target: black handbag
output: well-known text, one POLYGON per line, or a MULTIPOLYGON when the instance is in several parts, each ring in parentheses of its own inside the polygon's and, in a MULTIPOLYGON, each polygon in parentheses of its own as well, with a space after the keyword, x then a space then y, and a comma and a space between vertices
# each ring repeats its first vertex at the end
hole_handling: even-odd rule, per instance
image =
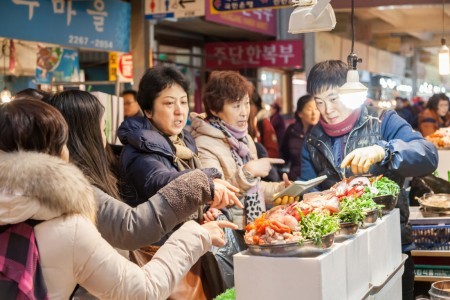
MULTIPOLYGON (((244 238, 244 231, 234 230, 228 228, 224 228, 226 241, 226 245, 220 248, 214 247, 201 258, 202 266, 208 286, 213 298, 222 293, 227 289, 234 287, 234 274, 233 255, 238 253, 247 249, 244 238)), ((217 220, 229 220, 225 214, 217 216, 217 220)))

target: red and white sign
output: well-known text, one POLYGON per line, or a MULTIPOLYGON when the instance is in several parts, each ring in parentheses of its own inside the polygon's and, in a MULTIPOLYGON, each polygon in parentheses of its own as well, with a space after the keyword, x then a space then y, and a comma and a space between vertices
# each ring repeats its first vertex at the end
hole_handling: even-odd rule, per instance
POLYGON ((290 41, 249 42, 221 43, 208 43, 205 45, 206 61, 206 68, 213 69, 238 69, 247 68, 270 67, 285 67, 299 69, 303 69, 303 41, 299 40, 294 40, 290 41))
POLYGON ((133 64, 132 55, 131 53, 127 53, 120 56, 119 63, 118 73, 120 77, 120 81, 123 82, 131 82, 133 79, 133 64))

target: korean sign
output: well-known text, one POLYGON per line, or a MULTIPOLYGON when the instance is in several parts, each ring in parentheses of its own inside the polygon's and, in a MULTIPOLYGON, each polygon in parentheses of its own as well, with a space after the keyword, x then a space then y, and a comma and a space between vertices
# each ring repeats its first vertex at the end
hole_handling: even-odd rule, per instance
POLYGON ((0 36, 4 37, 57 44, 67 46, 83 48, 90 48, 102 50, 128 52, 129 44, 130 4, 119 0, 100 0, 84 1, 62 0, 6 0, 1 2, 0 17, 0 36))
POLYGON ((132 53, 126 53, 122 54, 115 52, 109 52, 109 80, 114 81, 119 80, 119 82, 133 82, 133 70, 132 53))
POLYGON ((205 19, 213 22, 232 26, 242 28, 247 30, 261 33, 272 36, 276 36, 276 21, 277 19, 276 10, 268 9, 262 9, 246 11, 231 13, 215 14, 211 14, 210 7, 206 7, 206 12, 205 19))
POLYGON ((233 12, 247 10, 267 8, 281 8, 292 5, 292 0, 210 0, 211 8, 211 12, 214 14, 226 12, 233 12))
POLYGON ((289 41, 250 42, 224 43, 208 43, 205 45, 206 61, 206 68, 215 69, 235 69, 265 67, 286 67, 299 69, 303 68, 303 41, 299 40, 291 40, 289 41))
POLYGON ((181 18, 186 17, 205 16, 205 0, 145 0, 145 15, 147 19, 151 19, 174 18, 172 17, 181 18))

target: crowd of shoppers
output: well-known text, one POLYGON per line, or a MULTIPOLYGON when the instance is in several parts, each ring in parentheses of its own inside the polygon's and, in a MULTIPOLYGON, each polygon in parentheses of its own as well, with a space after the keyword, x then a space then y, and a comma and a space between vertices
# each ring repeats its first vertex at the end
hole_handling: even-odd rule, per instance
MULTIPOLYGON (((31 291, 52 299, 68 299, 80 285, 94 296, 103 299, 147 298, 156 299, 176 298, 173 293, 195 266, 200 266, 199 258, 213 247, 225 245, 223 228, 241 229, 271 207, 273 195, 290 185, 292 180, 307 180, 323 175, 329 176, 317 189, 326 190, 346 176, 369 173, 387 176, 403 186, 405 176, 419 176, 431 173, 437 166, 437 149, 423 138, 440 128, 450 126, 449 98, 444 94, 433 95, 422 112, 415 111, 407 99, 398 99, 397 112, 377 110, 363 106, 352 111, 339 96, 339 87, 345 82, 347 66, 341 61, 326 61, 315 65, 308 75, 307 86, 308 95, 298 98, 293 123, 286 128, 279 104, 273 102, 268 111, 250 81, 235 71, 212 71, 203 92, 202 97, 205 113, 190 113, 191 129, 185 129, 189 116, 189 83, 175 67, 160 66, 147 70, 140 81, 138 91, 128 90, 123 93, 125 120, 118 129, 118 135, 123 146, 119 158, 113 155, 105 137, 105 109, 96 97, 86 91, 70 90, 53 94, 34 89, 26 89, 16 94, 14 101, 0 106, 0 241, 6 248, 0 248, 0 257, 8 255, 14 249, 25 247, 37 267, 27 280, 36 283, 26 290, 15 290, 11 297, 21 297, 31 291), (129 261, 128 253, 150 245, 157 247, 151 258, 138 266, 129 261), (8 232, 23 232, 27 243, 23 246, 14 241, 8 232), (288 174, 277 174, 276 165, 287 166, 288 174), (223 212, 231 222, 215 221, 223 212)), ((406 197, 403 189, 398 200, 401 217, 402 251, 409 255, 403 277, 404 299, 410 299, 412 293, 413 265, 410 252, 413 248, 406 197)))

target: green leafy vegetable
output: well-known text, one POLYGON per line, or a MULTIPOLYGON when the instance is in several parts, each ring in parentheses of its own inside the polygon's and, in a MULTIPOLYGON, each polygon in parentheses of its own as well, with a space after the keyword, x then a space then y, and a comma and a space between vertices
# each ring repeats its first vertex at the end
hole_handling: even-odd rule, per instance
POLYGON ((372 183, 372 187, 376 189, 376 192, 372 189, 372 193, 376 196, 389 195, 398 195, 400 191, 400 188, 398 184, 392 180, 386 177, 381 177, 381 178, 372 183))
POLYGON ((361 201, 357 201, 356 199, 344 197, 341 201, 340 204, 340 210, 338 214, 338 216, 341 222, 346 223, 351 223, 362 224, 364 220, 366 215, 365 210, 365 206, 361 205, 361 201))
POLYGON ((305 216, 302 214, 301 219, 299 223, 301 227, 301 233, 303 237, 307 240, 312 240, 315 245, 321 245, 323 236, 336 232, 339 228, 339 219, 335 215, 331 215, 327 212, 311 212, 305 216))
POLYGON ((235 300, 236 298, 235 292, 235 288, 232 288, 228 289, 223 293, 219 295, 214 299, 216 300, 235 300))

